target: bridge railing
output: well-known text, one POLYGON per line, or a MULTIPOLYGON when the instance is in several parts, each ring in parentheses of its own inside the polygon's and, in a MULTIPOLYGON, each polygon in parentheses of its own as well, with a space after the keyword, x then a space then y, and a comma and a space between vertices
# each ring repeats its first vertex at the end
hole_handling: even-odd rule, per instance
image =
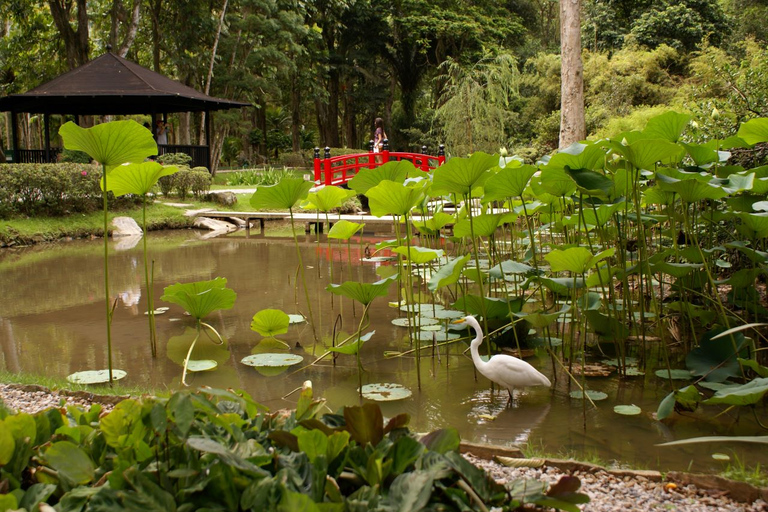
POLYGON ((370 149, 368 153, 350 154, 331 157, 329 147, 325 147, 324 158, 320 158, 320 149, 315 147, 314 160, 314 180, 317 185, 323 184, 328 185, 341 185, 346 183, 351 179, 362 169, 372 169, 391 161, 397 161, 408 160, 417 168, 425 172, 432 170, 445 163, 445 157, 444 146, 440 144, 437 156, 426 154, 427 146, 422 146, 422 153, 398 152, 390 152, 387 140, 385 138, 382 152, 373 153, 373 141, 369 142, 370 149))

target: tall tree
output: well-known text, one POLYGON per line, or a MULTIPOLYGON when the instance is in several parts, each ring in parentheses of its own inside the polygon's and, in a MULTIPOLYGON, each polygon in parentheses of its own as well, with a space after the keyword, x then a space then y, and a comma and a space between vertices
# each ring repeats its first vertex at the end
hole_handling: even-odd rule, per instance
POLYGON ((559 147, 563 148, 586 137, 585 112, 583 85, 583 74, 580 16, 581 4, 580 0, 560 0, 561 42, 561 107, 559 147))
POLYGON ((65 45, 66 58, 69 70, 89 62, 89 20, 87 6, 87 0, 75 0, 75 4, 70 0, 47 0, 55 24, 65 45), (72 20, 77 21, 73 27, 72 20), (74 6, 76 12, 72 11, 74 6))

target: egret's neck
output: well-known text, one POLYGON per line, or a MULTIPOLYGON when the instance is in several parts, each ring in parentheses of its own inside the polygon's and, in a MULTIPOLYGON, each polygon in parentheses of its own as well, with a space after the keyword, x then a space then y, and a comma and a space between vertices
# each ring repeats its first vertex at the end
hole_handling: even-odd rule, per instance
POLYGON ((478 349, 479 345, 482 343, 482 339, 474 339, 471 343, 470 347, 470 351, 472 359, 475 365, 479 369, 487 364, 487 363, 481 359, 478 349))

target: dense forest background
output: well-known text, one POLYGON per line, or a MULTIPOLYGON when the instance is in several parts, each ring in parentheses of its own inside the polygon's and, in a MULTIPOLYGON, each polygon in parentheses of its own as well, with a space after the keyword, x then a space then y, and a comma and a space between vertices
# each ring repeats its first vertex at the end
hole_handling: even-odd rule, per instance
MULTIPOLYGON (((375 117, 383 117, 392 149, 408 151, 445 144, 448 154, 461 156, 476 150, 495 152, 503 148, 532 160, 557 148, 560 117, 559 4, 551 0, 184 0, 3 0, 0 4, 0 95, 22 93, 103 53, 106 49, 211 95, 250 102, 254 108, 214 113, 215 141, 224 165, 239 166, 266 162, 290 165, 314 147, 367 149, 375 117)), ((581 0, 586 129, 590 139, 644 126, 645 119, 669 108, 691 113, 695 118, 693 136, 726 137, 748 118, 768 115, 768 0, 581 0)), ((203 136, 199 114, 173 116, 173 143, 195 143, 203 136)), ((41 147, 43 121, 33 114, 22 121, 22 141, 30 147, 41 147)), ((0 126, 1 145, 7 149, 11 115, 6 114, 0 126)))

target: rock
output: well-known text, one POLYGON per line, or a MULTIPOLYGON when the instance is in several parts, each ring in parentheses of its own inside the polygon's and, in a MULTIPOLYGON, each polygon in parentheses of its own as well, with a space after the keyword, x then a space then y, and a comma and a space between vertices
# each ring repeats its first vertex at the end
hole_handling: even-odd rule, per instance
POLYGON ((225 233, 237 230, 238 228, 236 225, 220 220, 203 217, 197 217, 194 222, 194 227, 206 229, 212 231, 225 233))
POLYGON ((112 224, 115 228, 112 233, 113 237, 143 235, 143 231, 142 230, 134 219, 130 217, 116 217, 112 220, 112 224))
POLYGON ((213 191, 208 194, 208 199, 218 204, 229 206, 234 205, 237 201, 237 196, 234 192, 228 191, 213 191))

